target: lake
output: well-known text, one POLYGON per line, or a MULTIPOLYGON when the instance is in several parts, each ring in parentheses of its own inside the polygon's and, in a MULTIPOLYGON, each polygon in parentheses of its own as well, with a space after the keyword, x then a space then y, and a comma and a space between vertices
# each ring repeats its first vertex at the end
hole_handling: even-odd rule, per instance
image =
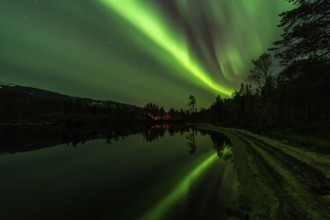
POLYGON ((231 151, 232 147, 228 139, 220 134, 198 131, 192 128, 180 126, 157 125, 144 127, 102 128, 87 128, 83 129, 33 126, 9 126, 0 128, 0 175, 1 179, 0 184, 0 219, 143 219, 226 219, 225 205, 236 198, 238 185, 231 151))

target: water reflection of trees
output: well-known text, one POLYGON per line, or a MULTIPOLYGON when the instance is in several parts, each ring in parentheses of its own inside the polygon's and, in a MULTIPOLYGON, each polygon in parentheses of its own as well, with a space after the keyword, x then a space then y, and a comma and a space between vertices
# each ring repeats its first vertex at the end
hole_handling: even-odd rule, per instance
POLYGON ((188 147, 189 145, 189 152, 190 154, 194 154, 196 151, 197 150, 197 146, 195 138, 198 135, 204 136, 208 134, 206 131, 198 130, 197 130, 193 128, 189 128, 188 132, 189 132, 188 136, 186 136, 187 142, 188 147))
POLYGON ((185 138, 189 141, 187 143, 190 149, 189 148, 189 153, 192 154, 194 154, 196 152, 197 148, 195 140, 196 130, 192 130, 192 132, 185 138))
POLYGON ((232 147, 230 141, 226 136, 219 133, 213 132, 210 133, 202 130, 197 130, 193 128, 187 128, 189 129, 184 132, 189 132, 187 136, 186 135, 187 143, 188 147, 189 145, 189 152, 190 154, 194 154, 196 152, 197 148, 196 140, 196 136, 199 135, 205 136, 206 135, 210 135, 211 139, 213 143, 214 150, 216 151, 219 158, 227 161, 232 159, 232 155, 231 151, 232 147))
MULTIPOLYGON (((25 125, 19 126, 0 126, 0 152, 14 152, 27 151, 55 146, 61 144, 65 144, 76 147, 77 145, 82 144, 90 140, 105 139, 107 144, 110 144, 116 141, 126 138, 131 135, 138 135, 144 138, 148 142, 152 142, 157 140, 167 134, 171 136, 179 135, 181 136, 185 135, 190 154, 194 154, 197 150, 196 135, 208 135, 209 133, 202 131, 198 131, 195 129, 190 127, 179 125, 164 125, 134 126, 125 126, 119 127, 93 126, 74 128, 70 127, 48 126, 25 125)), ((231 152, 230 143, 226 136, 217 133, 210 133, 214 148, 220 158, 227 160, 231 158, 231 152)))
POLYGON ((213 143, 213 146, 215 150, 217 153, 218 157, 224 159, 225 161, 234 159, 232 157, 232 146, 230 141, 226 136, 219 133, 217 133, 213 132, 215 133, 210 133, 210 136, 213 143))
POLYGON ((154 126, 150 126, 145 128, 145 132, 143 134, 143 138, 148 142, 152 142, 156 140, 160 137, 163 137, 167 130, 168 129, 164 126, 152 127, 154 126))
POLYGON ((180 125, 173 125, 163 124, 161 125, 157 125, 147 126, 145 129, 144 133, 142 133, 142 135, 145 140, 149 142, 155 141, 159 138, 164 136, 167 132, 170 136, 174 136, 178 134, 182 136, 182 135, 190 130, 190 128, 186 126, 180 125))
POLYGON ((181 135, 189 129, 184 126, 167 125, 162 125, 141 126, 117 127, 111 127, 103 128, 103 130, 92 131, 88 133, 84 132, 79 132, 75 131, 70 133, 64 133, 69 136, 65 143, 74 145, 74 146, 78 144, 82 144, 89 140, 104 138, 106 139, 106 144, 110 144, 115 141, 122 140, 126 138, 131 135, 141 135, 145 141, 150 142, 156 141, 157 139, 161 138, 168 132, 172 136, 173 136, 179 133, 181 135))
POLYGON ((31 125, 11 126, 0 126, 0 152, 14 152, 27 151, 54 146, 62 144, 66 144, 72 146, 76 146, 84 143, 90 140, 105 139, 107 144, 110 144, 115 141, 126 138, 131 135, 140 135, 148 142, 156 141, 157 139, 162 137, 167 133, 171 136, 182 135, 186 132, 190 131, 189 127, 178 125, 167 125, 134 126, 118 126, 114 127, 108 126, 89 126, 72 128, 74 127, 46 126, 31 125))

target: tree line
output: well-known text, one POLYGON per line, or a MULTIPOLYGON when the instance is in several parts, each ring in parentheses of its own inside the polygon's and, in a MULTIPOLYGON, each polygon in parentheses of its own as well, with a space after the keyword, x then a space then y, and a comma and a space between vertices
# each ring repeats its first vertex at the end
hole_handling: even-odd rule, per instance
POLYGON ((330 64, 329 60, 330 38, 330 1, 324 0, 287 0, 295 5, 294 9, 281 13, 280 16, 281 20, 279 26, 282 30, 281 39, 275 42, 273 48, 266 52, 256 59, 252 60, 253 66, 246 82, 242 83, 240 89, 234 92, 233 96, 228 99, 222 99, 219 95, 210 108, 209 120, 229 126, 238 126, 250 128, 275 128, 306 127, 314 125, 317 127, 329 125, 330 87, 330 64))
POLYGON ((293 9, 284 12, 279 15, 281 20, 279 26, 282 30, 281 38, 273 44, 273 48, 266 51, 257 58, 252 60, 252 68, 246 81, 242 83, 239 90, 234 92, 231 98, 222 98, 219 94, 210 108, 203 108, 197 111, 196 98, 190 94, 188 104, 189 110, 183 111, 179 114, 173 108, 169 112, 177 118, 187 121, 219 123, 224 126, 249 128, 254 130, 273 129, 305 128, 307 130, 313 128, 329 128, 330 94, 330 64, 329 60, 330 40, 330 1, 324 0, 286 0, 294 5, 293 9))

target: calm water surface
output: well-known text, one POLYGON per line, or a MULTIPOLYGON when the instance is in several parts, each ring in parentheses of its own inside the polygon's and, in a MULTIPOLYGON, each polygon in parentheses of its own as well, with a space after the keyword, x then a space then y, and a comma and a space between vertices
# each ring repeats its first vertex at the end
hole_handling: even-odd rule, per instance
POLYGON ((179 129, 162 126, 136 129, 125 134, 114 130, 100 134, 94 132, 85 136, 83 132, 76 136, 72 130, 69 136, 63 133, 52 140, 44 138, 46 129, 39 129, 40 138, 29 139, 20 134, 13 140, 2 137, 0 160, 0 210, 0 219, 178 219, 226 219, 224 206, 236 197, 237 182, 231 155, 231 147, 229 142, 224 136, 217 134, 202 133, 189 128, 179 129), (74 135, 74 142, 70 135, 74 135))

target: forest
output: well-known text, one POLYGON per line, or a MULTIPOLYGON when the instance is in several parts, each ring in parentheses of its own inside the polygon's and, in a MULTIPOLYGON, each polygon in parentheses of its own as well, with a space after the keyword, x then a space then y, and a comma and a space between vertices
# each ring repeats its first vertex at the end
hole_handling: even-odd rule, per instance
MULTIPOLYGON (((255 129, 303 129, 311 131, 329 129, 330 81, 329 71, 330 67, 329 59, 330 45, 329 36, 330 32, 329 11, 330 5, 329 1, 322 0, 318 1, 305 1, 297 0, 292 2, 298 7, 280 14, 281 20, 279 26, 282 30, 281 38, 275 42, 273 47, 257 58, 252 60, 253 66, 246 82, 242 83, 240 89, 233 94, 232 98, 222 99, 219 95, 210 108, 210 120, 228 126, 234 126, 255 129)), ((199 113, 201 118, 205 117, 205 110, 199 113)))

